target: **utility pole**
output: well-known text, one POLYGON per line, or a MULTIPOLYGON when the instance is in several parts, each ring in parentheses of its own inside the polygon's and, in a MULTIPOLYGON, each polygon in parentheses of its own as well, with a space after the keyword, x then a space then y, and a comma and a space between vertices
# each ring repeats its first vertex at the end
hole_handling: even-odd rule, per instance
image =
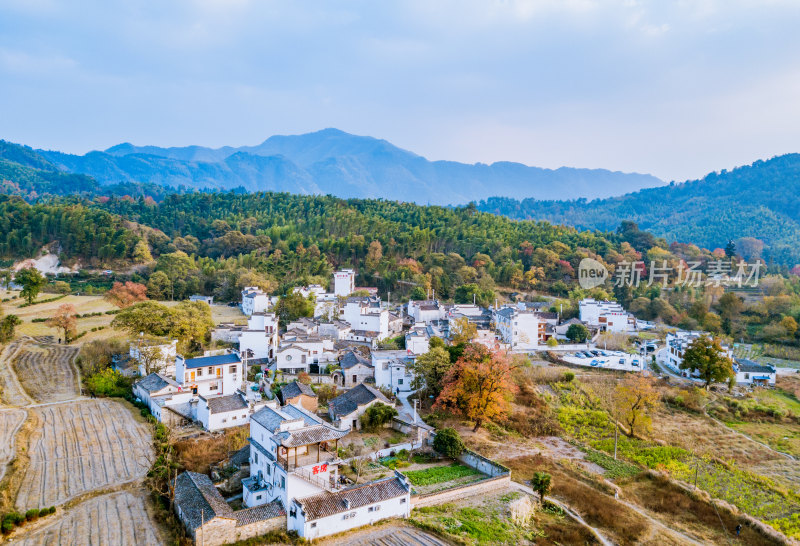
POLYGON ((203 529, 204 523, 204 511, 205 510, 201 509, 201 525, 200 529, 201 535, 201 546, 204 546, 204 533, 203 529))
POLYGON ((415 398, 413 401, 414 403, 414 416, 413 414, 414 420, 414 424, 418 423, 417 422, 417 409, 418 399, 415 398))

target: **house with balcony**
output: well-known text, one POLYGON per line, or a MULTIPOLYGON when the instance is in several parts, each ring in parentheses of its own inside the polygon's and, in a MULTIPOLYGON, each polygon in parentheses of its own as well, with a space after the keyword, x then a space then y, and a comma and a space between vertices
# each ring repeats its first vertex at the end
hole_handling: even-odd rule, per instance
POLYGON ((412 386, 415 376, 413 372, 413 365, 416 358, 416 354, 409 354, 408 350, 384 350, 380 351, 372 351, 371 357, 375 378, 375 385, 379 388, 387 388, 396 394, 410 392, 413 390, 412 386))
POLYGON ((546 342, 548 335, 546 318, 540 317, 536 311, 520 306, 515 305, 501 308, 494 312, 494 320, 501 341, 509 346, 513 350, 534 350, 546 342))
POLYGON ((177 355, 175 363, 176 373, 175 381, 185 391, 205 396, 228 394, 233 394, 241 386, 243 379, 243 370, 242 361, 237 353, 226 353, 187 359, 181 355, 177 355))
POLYGON ((763 365, 747 359, 739 358, 734 363, 734 371, 736 375, 736 383, 741 384, 759 386, 774 386, 776 382, 776 368, 769 365, 763 365))
POLYGON ((350 428, 336 428, 304 408, 294 405, 279 406, 276 401, 272 401, 252 415, 250 422, 250 476, 243 480, 243 504, 248 507, 257 506, 279 500, 283 506, 289 506, 291 500, 341 488, 338 471, 339 459, 337 453, 338 441, 350 432, 350 428))
POLYGON ((382 306, 381 299, 377 296, 373 297, 352 297, 348 298, 343 308, 340 318, 346 322, 349 323, 353 332, 362 332, 373 333, 376 341, 382 340, 389 336, 389 311, 382 306))

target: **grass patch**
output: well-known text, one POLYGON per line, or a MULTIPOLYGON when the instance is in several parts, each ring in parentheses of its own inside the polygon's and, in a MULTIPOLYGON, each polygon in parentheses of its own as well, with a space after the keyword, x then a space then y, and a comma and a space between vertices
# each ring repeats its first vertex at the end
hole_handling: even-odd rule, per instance
POLYGON ((585 459, 596 464, 606 470, 605 476, 610 479, 614 479, 628 477, 636 475, 642 471, 639 467, 612 457, 604 452, 599 451, 589 448, 585 448, 585 459))
POLYGON ((434 467, 422 470, 410 471, 404 473, 408 478, 412 485, 419 486, 423 486, 432 485, 458 479, 469 476, 474 476, 482 474, 475 469, 456 463, 446 466, 442 466, 434 467))

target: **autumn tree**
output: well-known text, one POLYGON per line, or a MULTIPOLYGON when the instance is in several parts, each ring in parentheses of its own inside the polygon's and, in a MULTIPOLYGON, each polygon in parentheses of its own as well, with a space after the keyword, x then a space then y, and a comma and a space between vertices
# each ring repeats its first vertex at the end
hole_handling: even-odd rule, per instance
POLYGON ((162 271, 155 271, 150 277, 147 284, 147 294, 150 298, 158 300, 164 300, 169 296, 171 288, 170 278, 162 271))
POLYGON ((148 344, 143 346, 139 346, 137 350, 138 359, 136 359, 142 367, 145 376, 151 373, 163 373, 166 363, 162 349, 157 345, 152 345, 148 344))
POLYGON ((469 343, 477 336, 477 326, 469 321, 467 317, 463 316, 451 321, 450 322, 450 337, 454 345, 469 343))
POLYGON ((15 276, 15 281, 22 286, 21 296, 25 299, 26 303, 31 304, 34 302, 42 288, 47 283, 47 279, 35 268, 31 267, 18 271, 15 276))
POLYGON ((416 358, 412 366, 412 370, 415 376, 414 380, 412 384, 412 388, 417 389, 425 388, 430 395, 437 397, 442 389, 442 381, 452 365, 449 352, 441 346, 433 346, 425 353, 416 358))
POLYGON ((47 325, 62 331, 65 343, 69 343, 76 333, 77 319, 76 311, 74 306, 70 304, 63 304, 58 307, 53 317, 52 317, 47 320, 47 325))
POLYGON ((721 345, 719 341, 707 335, 701 335, 690 343, 684 352, 682 361, 680 365, 680 369, 690 370, 699 372, 700 377, 704 380, 706 389, 714 382, 724 382, 734 375, 733 368, 733 362, 721 345))
POLYGON ((485 346, 472 344, 466 346, 463 354, 448 371, 443 379, 443 388, 436 401, 434 408, 455 411, 476 423, 473 429, 476 432, 484 421, 505 416, 510 409, 510 402, 517 388, 512 378, 513 371, 519 364, 512 364, 505 354, 498 352, 490 352, 485 346))
POLYGON ((148 288, 143 284, 128 281, 124 283, 118 282, 114 282, 112 288, 103 296, 107 301, 120 308, 125 308, 138 302, 147 300, 147 294, 148 288))
POLYGON ((628 427, 628 435, 632 437, 639 431, 645 431, 650 430, 652 421, 650 414, 657 405, 659 398, 659 393, 654 387, 652 381, 640 375, 630 375, 616 387, 614 395, 614 414, 618 415, 628 427))

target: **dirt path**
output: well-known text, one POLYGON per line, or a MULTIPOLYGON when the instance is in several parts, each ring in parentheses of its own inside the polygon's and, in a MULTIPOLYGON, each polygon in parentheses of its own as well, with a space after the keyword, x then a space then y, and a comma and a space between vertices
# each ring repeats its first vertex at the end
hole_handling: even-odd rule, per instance
MULTIPOLYGON (((545 500, 559 507, 572 518, 592 533, 603 546, 613 546, 613 543, 607 538, 596 528, 588 524, 579 514, 566 504, 558 500, 551 497, 545 497, 545 500)), ((531 488, 520 483, 512 481, 511 485, 518 490, 538 498, 538 493, 534 492, 531 488)))

